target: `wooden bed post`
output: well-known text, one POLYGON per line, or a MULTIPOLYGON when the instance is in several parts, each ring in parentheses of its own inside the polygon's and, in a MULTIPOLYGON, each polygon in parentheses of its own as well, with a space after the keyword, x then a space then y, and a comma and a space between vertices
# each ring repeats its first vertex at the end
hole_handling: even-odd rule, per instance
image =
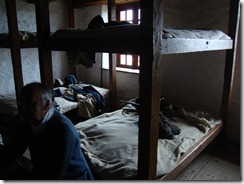
MULTIPOLYGON (((68 13, 67 11, 68 15, 68 27, 71 28, 75 28, 75 22, 74 7, 73 0, 67 0, 67 7, 68 13)), ((72 66, 74 67, 70 68, 70 72, 76 77, 77 77, 76 68, 76 66, 72 66)))
MULTIPOLYGON (((116 108, 116 100, 117 96, 116 91, 117 87, 116 86, 116 62, 114 58, 112 53, 109 53, 109 82, 110 100, 110 108, 111 110, 115 110, 116 108)), ((115 0, 108 0, 108 21, 116 20, 115 19, 116 15, 116 11, 115 0)))
POLYGON ((161 0, 152 0, 154 1, 141 0, 140 4, 141 6, 141 31, 142 45, 140 57, 140 105, 139 141, 138 169, 138 179, 149 180, 156 179, 157 155, 157 148, 159 128, 160 97, 161 71, 160 50, 161 52, 161 40, 163 23, 162 6, 161 0))
POLYGON ((5 0, 5 2, 7 14, 8 25, 10 42, 11 51, 12 63, 14 75, 15 89, 17 102, 18 110, 20 107, 20 102, 19 95, 20 97, 20 92, 23 86, 22 63, 21 65, 20 43, 18 25, 17 19, 16 0, 5 0))
POLYGON ((41 81, 51 89, 53 89, 53 79, 52 62, 50 46, 48 45, 50 40, 50 30, 49 9, 49 1, 47 0, 36 0, 35 4, 36 8, 36 13, 37 31, 38 41, 39 61, 40 69, 41 81))
MULTIPOLYGON (((224 82, 222 98, 221 115, 222 118, 224 123, 227 123, 228 121, 230 99, 232 94, 232 90, 235 65, 236 57, 236 53, 238 37, 239 24, 240 14, 240 0, 230 0, 229 22, 228 34, 233 40, 233 49, 227 50, 226 53, 225 69, 224 74, 224 82)), ((227 126, 224 126, 224 137, 226 133, 227 126)))
POLYGON ((67 4, 68 8, 67 7, 68 11, 68 27, 70 28, 74 28, 75 27, 75 23, 74 18, 75 20, 74 15, 74 8, 73 1, 71 0, 67 0, 67 4))

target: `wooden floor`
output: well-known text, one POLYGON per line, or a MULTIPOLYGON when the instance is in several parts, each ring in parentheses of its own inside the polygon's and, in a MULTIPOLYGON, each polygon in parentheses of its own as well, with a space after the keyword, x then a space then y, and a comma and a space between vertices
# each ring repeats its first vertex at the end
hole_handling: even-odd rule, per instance
POLYGON ((219 181, 239 181, 242 179, 241 164, 241 152, 240 145, 236 144, 226 143, 221 146, 217 145, 218 144, 213 143, 205 150, 191 163, 188 166, 176 179, 178 181, 185 181, 189 180, 200 181, 214 181, 212 180, 219 181))

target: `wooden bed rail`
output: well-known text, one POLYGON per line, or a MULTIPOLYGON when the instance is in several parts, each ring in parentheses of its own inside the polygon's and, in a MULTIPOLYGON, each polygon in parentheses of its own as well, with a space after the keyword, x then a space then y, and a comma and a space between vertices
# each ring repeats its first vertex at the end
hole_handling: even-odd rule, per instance
POLYGON ((172 171, 160 178, 157 179, 164 180, 172 180, 178 176, 182 170, 190 164, 192 160, 198 156, 216 137, 221 133, 223 126, 223 121, 221 124, 217 125, 209 132, 190 148, 187 152, 182 155, 179 161, 172 170, 172 171))

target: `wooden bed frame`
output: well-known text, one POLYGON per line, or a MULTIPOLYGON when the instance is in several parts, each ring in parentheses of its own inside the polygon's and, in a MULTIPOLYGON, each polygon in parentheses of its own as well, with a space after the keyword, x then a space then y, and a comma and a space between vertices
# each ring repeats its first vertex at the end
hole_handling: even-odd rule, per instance
MULTIPOLYGON (((161 0, 140 0, 141 15, 140 34, 135 37, 137 49, 131 48, 130 53, 140 54, 140 81, 139 94, 141 99, 145 99, 141 103, 140 109, 139 140, 138 169, 138 180, 172 179, 178 174, 217 136, 225 129, 222 124, 214 128, 193 147, 183 155, 180 161, 170 173, 161 178, 156 178, 157 147, 158 135, 158 128, 160 100, 160 86, 161 74, 160 67, 162 62, 159 61, 159 56, 163 57, 167 52, 162 51, 161 38, 161 29, 163 26, 163 19, 162 4, 161 0)), ((39 58, 42 82, 51 87, 53 85, 51 57, 51 50, 68 50, 67 46, 63 45, 58 47, 52 41, 50 34, 49 9, 49 0, 36 0, 36 16, 37 20, 38 44, 39 58)), ((228 35, 232 38, 233 47, 230 49, 217 44, 210 50, 226 50, 225 67, 224 76, 225 80, 224 82, 221 112, 223 122, 228 121, 229 102, 232 86, 233 71, 232 69, 235 63, 238 29, 239 28, 240 4, 240 0, 230 0, 230 11, 228 35)), ((15 0, 5 0, 7 11, 10 35, 10 46, 12 57, 16 93, 18 94, 23 86, 23 81, 20 58, 20 42, 18 38, 18 30, 16 14, 16 7, 15 0)), ((115 0, 107 0, 110 21, 112 19, 116 1, 115 0)), ((70 17, 72 18, 72 14, 73 8, 83 6, 79 0, 72 0, 73 4, 69 4, 70 17)), ((111 52, 121 51, 130 43, 125 41, 122 45, 113 45, 113 50, 111 52)), ((114 68, 110 74, 115 76, 115 66, 110 60, 110 69, 114 68)), ((113 78, 109 84, 115 89, 115 82, 113 78)), ((102 49, 97 47, 97 45, 93 45, 94 51, 98 51, 102 49)), ((199 47, 197 52, 209 51, 209 49, 202 49, 199 47)), ((108 44, 112 43, 111 39, 106 38, 108 44)), ((89 0, 87 3, 102 2, 89 0)), ((180 40, 176 44, 181 45, 180 40)), ((191 49, 185 52, 192 52, 191 49)), ((189 39, 189 44, 192 42, 189 39)), ((70 26, 72 26, 72 21, 70 26)))

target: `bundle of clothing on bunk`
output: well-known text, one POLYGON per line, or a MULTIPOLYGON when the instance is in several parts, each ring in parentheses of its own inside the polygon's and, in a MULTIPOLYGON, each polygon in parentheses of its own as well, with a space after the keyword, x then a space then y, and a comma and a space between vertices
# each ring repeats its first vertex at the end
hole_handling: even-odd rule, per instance
POLYGON ((59 79, 55 79, 54 87, 56 87, 53 91, 54 95, 54 97, 62 97, 69 101, 76 102, 78 102, 78 116, 89 118, 94 117, 95 113, 100 111, 104 108, 105 104, 103 96, 95 89, 92 85, 84 84, 78 81, 77 80, 74 75, 69 75, 65 77, 63 81, 59 79), (60 89, 60 88, 57 87, 66 87, 67 88, 63 94, 60 89))
MULTIPOLYGON (((159 139, 173 139, 174 137, 174 135, 178 135, 181 133, 181 129, 177 126, 173 124, 169 121, 168 117, 166 117, 162 111, 160 111, 159 116, 159 139)), ((123 108, 123 113, 125 113, 133 111, 137 113, 139 113, 140 105, 139 98, 135 98, 135 99, 128 101, 122 101, 124 106, 128 104, 133 105, 131 106, 135 108, 128 107, 130 108, 123 108)), ((138 121, 137 124, 139 123, 138 121)))
MULTIPOLYGON (((92 65, 96 63, 95 59, 96 57, 95 52, 83 52, 71 51, 67 51, 68 63, 70 68, 79 64, 81 64, 87 68, 94 66, 92 65)), ((87 29, 95 29, 107 27, 114 26, 123 25, 125 25, 132 24, 127 21, 110 21, 106 23, 104 21, 101 15, 96 15, 89 23, 87 29)))
MULTIPOLYGON (((219 123, 222 121, 220 120, 214 120, 209 114, 202 112, 196 112, 194 113, 185 111, 183 108, 178 107, 174 106, 168 102, 163 98, 161 98, 160 101, 159 125, 159 139, 173 139, 174 135, 178 135, 181 133, 181 129, 176 125, 171 123, 172 120, 179 118, 185 119, 186 120, 194 126, 204 133, 206 133, 212 127, 211 125, 212 121, 215 121, 219 123)), ((122 101, 123 111, 123 113, 134 112, 139 115, 140 103, 140 98, 136 98, 128 101, 122 101), (129 103, 131 105, 126 108, 129 103)), ((138 121, 137 124, 139 123, 138 121)))

